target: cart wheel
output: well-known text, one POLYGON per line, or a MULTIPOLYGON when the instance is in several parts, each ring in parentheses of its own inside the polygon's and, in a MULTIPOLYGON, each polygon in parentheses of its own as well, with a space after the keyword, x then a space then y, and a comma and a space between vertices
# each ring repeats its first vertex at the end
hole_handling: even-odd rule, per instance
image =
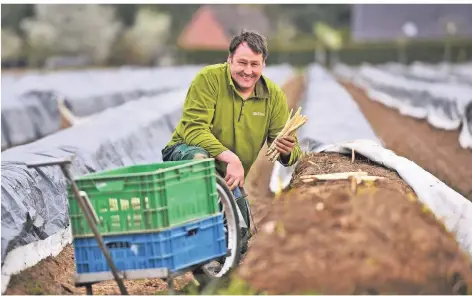
POLYGON ((86 287, 86 294, 89 295, 93 295, 93 293, 92 284, 88 284, 84 287, 86 287))
POLYGON ((220 210, 223 212, 224 224, 228 253, 229 254, 216 260, 208 263, 198 268, 194 271, 194 275, 201 285, 205 285, 212 280, 221 278, 238 265, 241 258, 241 236, 237 206, 235 202, 234 197, 223 178, 217 176, 217 183, 216 185, 219 198, 218 201, 220 206, 220 210))

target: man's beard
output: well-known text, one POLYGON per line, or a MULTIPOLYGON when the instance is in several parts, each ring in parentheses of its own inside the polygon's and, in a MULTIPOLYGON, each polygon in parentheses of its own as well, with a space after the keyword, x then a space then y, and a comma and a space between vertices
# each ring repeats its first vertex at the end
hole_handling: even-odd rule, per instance
MULTIPOLYGON (((236 88, 239 90, 245 90, 249 89, 255 85, 252 85, 248 87, 242 87, 232 76, 233 83, 234 83, 236 88)), ((248 76, 242 75, 239 73, 235 74, 238 75, 243 79, 245 79, 243 78, 248 76)), ((249 79, 250 78, 252 79, 256 77, 255 75, 249 75, 249 79)))

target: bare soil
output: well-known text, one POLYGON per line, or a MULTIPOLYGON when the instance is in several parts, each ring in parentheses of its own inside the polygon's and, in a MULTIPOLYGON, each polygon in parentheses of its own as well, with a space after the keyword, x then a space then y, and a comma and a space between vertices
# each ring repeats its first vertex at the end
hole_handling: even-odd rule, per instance
POLYGON ((472 288, 472 261, 460 249, 454 238, 425 206, 419 202, 411 189, 399 177, 395 172, 360 157, 351 165, 350 157, 336 153, 309 154, 296 168, 291 188, 277 199, 262 222, 260 232, 254 240, 251 250, 237 272, 238 276, 248 283, 254 289, 271 294, 300 294, 304 293, 333 294, 464 294, 472 288), (372 175, 385 177, 385 180, 360 184, 355 192, 351 190, 351 183, 347 180, 307 183, 300 182, 300 175, 355 171, 362 170, 372 175))
POLYGON ((340 81, 358 104, 361 110, 379 138, 384 142, 387 148, 392 150, 398 155, 406 157, 434 175, 449 186, 470 200, 472 200, 472 159, 472 151, 469 149, 463 149, 458 143, 459 131, 448 131, 437 129, 432 126, 425 120, 421 120, 406 116, 401 115, 397 110, 386 107, 380 103, 369 99, 367 95, 362 89, 358 88, 351 83, 340 81))
MULTIPOLYGON (((20 274, 12 276, 7 289, 4 294, 9 295, 52 294, 54 295, 77 294, 86 294, 85 288, 78 288, 74 287, 73 278, 75 271, 75 265, 73 249, 69 244, 58 256, 46 258, 36 265, 23 271, 20 274)), ((257 226, 260 220, 267 212, 268 207, 272 202, 273 196, 269 190, 269 181, 273 164, 266 159, 265 152, 267 148, 266 144, 259 155, 259 157, 249 173, 246 182, 245 187, 254 217, 257 226)), ((128 280, 124 282, 129 294, 144 294, 148 295, 159 294, 167 294, 168 287, 166 282, 159 279, 148 279, 144 280, 128 280)), ((283 87, 290 108, 295 108, 304 88, 304 80, 302 75, 296 75, 286 83, 283 87)), ((117 284, 113 281, 108 281, 93 285, 93 294, 110 295, 115 295, 120 294, 117 284)), ((193 279, 192 273, 188 273, 183 276, 175 279, 174 286, 177 291, 184 287, 193 279)))
MULTIPOLYGON (((86 294, 85 287, 75 287, 73 279, 75 272, 74 252, 72 246, 68 244, 58 256, 54 257, 49 257, 43 260, 39 264, 27 269, 18 275, 14 275, 11 279, 5 294, 16 295, 42 295, 46 294, 55 295, 80 294, 86 294)), ((128 280, 124 282, 128 292, 131 295, 153 295, 167 290, 167 283, 159 279, 144 279, 142 280, 128 280)), ((109 281, 93 285, 93 293, 97 295, 119 295, 120 291, 115 281, 109 281)), ((193 278, 191 274, 186 274, 185 276, 175 279, 174 283, 176 290, 180 290, 184 286, 193 278)))

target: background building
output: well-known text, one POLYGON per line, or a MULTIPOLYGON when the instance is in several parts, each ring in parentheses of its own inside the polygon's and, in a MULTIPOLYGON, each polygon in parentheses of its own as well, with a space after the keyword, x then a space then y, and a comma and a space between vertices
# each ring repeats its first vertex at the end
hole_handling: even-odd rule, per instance
POLYGON ((389 41, 394 40, 403 34, 403 26, 408 23, 413 24, 416 28, 416 34, 415 38, 421 39, 440 40, 447 37, 447 22, 454 23, 455 28, 450 27, 451 33, 455 33, 456 37, 468 38, 472 38, 472 5, 466 5, 452 4, 448 5, 438 4, 356 4, 352 6, 352 32, 351 36, 352 40, 359 42, 366 41, 389 41))

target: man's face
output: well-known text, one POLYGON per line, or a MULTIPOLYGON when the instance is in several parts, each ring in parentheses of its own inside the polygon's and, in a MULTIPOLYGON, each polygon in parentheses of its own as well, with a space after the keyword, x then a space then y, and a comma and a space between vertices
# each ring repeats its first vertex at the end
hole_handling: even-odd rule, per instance
POLYGON ((228 62, 230 65, 230 72, 232 77, 238 88, 242 91, 251 91, 254 86, 261 76, 264 66, 263 57, 262 53, 257 54, 250 48, 245 41, 238 46, 233 55, 228 57, 228 62))

